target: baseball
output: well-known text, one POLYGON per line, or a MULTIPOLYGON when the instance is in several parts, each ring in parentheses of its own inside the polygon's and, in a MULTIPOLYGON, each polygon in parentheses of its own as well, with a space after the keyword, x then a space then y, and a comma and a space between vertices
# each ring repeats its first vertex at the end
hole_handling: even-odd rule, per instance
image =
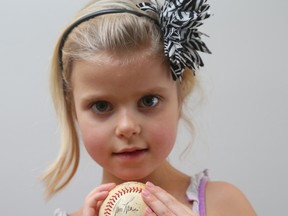
POLYGON ((109 192, 109 194, 100 207, 99 216, 143 216, 147 207, 147 206, 142 199, 141 194, 141 193, 145 186, 143 183, 137 182, 125 182, 125 183, 118 185, 113 189, 109 192))

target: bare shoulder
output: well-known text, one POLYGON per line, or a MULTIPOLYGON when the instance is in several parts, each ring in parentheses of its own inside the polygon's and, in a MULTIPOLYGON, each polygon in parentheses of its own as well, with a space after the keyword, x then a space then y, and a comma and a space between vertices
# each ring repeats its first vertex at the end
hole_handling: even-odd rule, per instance
POLYGON ((206 207, 208 216, 244 216, 242 215, 249 216, 257 216, 253 208, 245 196, 238 188, 231 184, 224 182, 208 182, 206 190, 206 207))
POLYGON ((69 214, 69 216, 81 216, 82 214, 82 209, 80 209, 77 211, 69 214))

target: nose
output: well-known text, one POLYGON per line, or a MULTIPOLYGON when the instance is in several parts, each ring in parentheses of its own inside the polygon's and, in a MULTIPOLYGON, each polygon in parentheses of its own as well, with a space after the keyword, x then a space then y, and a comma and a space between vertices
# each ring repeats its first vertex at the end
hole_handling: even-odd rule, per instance
POLYGON ((141 132, 141 128, 139 122, 137 122, 137 118, 135 113, 134 115, 131 110, 129 113, 126 109, 125 111, 119 113, 119 116, 115 131, 115 134, 119 137, 126 138, 130 138, 135 135, 139 134, 141 132))

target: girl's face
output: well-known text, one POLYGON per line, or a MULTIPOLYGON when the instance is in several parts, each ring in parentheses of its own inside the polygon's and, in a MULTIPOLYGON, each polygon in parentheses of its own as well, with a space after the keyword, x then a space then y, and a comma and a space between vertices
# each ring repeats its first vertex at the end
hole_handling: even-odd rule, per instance
POLYGON ((177 93, 177 83, 173 81, 168 71, 168 67, 164 64, 156 57, 140 57, 136 54, 131 62, 125 64, 121 62, 121 57, 114 57, 112 61, 107 62, 103 61, 95 62, 78 62, 74 65, 71 78, 72 84, 72 91, 77 121, 79 125, 83 142, 88 152, 95 161, 104 168, 104 175, 120 180, 140 180, 154 174, 160 166, 164 164, 175 142, 180 110, 177 93))

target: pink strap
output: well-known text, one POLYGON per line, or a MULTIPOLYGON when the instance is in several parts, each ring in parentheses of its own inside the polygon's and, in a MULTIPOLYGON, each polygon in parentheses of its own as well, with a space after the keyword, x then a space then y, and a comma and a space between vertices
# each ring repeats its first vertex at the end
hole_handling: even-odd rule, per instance
POLYGON ((207 176, 204 176, 201 180, 199 186, 199 192, 198 196, 199 200, 199 212, 200 216, 206 216, 206 198, 205 194, 206 190, 206 187, 208 180, 207 176))

